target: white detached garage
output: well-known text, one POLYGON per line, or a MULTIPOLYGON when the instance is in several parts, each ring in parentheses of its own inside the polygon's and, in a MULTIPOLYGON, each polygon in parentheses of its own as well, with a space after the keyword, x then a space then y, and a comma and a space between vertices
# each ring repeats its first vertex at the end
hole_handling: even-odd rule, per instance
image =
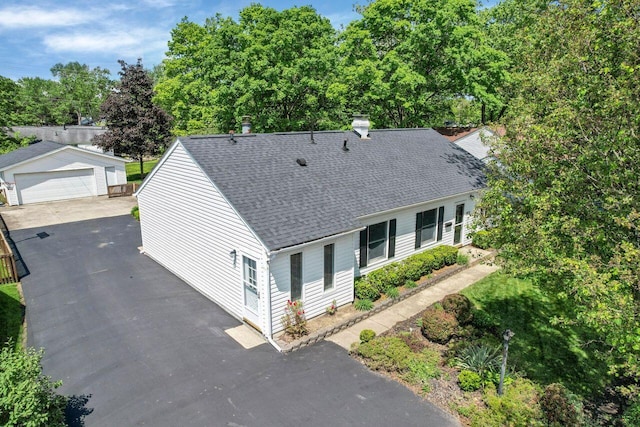
POLYGON ((42 141, 0 156, 0 185, 9 205, 16 205, 103 195, 107 195, 107 186, 126 183, 125 159, 105 154, 79 149, 75 147, 48 141, 42 141))

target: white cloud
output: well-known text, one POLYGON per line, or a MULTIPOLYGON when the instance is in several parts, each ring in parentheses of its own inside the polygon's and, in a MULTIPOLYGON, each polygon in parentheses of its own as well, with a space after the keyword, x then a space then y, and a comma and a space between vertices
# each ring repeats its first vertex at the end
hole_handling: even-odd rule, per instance
POLYGON ((36 7, 9 7, 0 10, 0 28, 8 28, 15 29, 49 27, 68 27, 86 23, 97 18, 92 12, 75 9, 66 9, 48 10, 36 7))
POLYGON ((146 54, 154 54, 163 53, 166 47, 169 34, 165 31, 149 28, 140 28, 132 30, 122 29, 111 29, 94 33, 79 31, 68 33, 50 34, 45 36, 43 41, 48 50, 54 52, 88 53, 111 54, 122 56, 142 56, 146 54))

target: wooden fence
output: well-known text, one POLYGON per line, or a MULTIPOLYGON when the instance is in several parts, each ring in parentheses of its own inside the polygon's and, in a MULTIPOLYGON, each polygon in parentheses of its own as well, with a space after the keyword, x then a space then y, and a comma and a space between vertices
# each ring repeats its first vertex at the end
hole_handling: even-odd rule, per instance
POLYGON ((18 282, 19 278, 14 255, 9 245, 3 232, 0 229, 0 283, 3 284, 18 282))
POLYGON ((135 192, 137 188, 137 184, 133 183, 129 183, 125 184, 114 185, 108 186, 108 198, 127 196, 131 196, 135 192))

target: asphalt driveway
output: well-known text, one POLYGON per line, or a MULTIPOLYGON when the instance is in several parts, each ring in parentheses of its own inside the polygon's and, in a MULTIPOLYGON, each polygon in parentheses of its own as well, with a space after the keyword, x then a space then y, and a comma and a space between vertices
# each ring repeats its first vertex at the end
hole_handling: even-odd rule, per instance
POLYGON ((70 417, 71 425, 104 426, 153 426, 356 426, 445 426, 458 424, 447 415, 397 384, 370 372, 334 344, 325 342, 289 355, 279 354, 267 343, 247 351, 223 332, 226 328, 237 326, 239 322, 137 250, 141 243, 138 223, 128 215, 11 231, 11 235, 29 272, 22 282, 27 305, 28 341, 31 346, 45 347, 44 372, 64 382, 61 392, 74 397, 70 417))

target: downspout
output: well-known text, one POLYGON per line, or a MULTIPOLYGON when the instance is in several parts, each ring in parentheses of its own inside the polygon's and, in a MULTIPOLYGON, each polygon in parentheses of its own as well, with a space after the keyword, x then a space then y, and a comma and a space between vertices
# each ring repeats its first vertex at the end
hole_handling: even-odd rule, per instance
POLYGON ((273 255, 267 254, 268 258, 267 259, 267 287, 266 291, 267 295, 267 308, 268 306, 267 315, 267 332, 266 337, 268 341, 278 352, 282 352, 282 349, 278 345, 272 338, 272 312, 271 295, 270 276, 271 259, 275 258, 275 254, 273 255))

